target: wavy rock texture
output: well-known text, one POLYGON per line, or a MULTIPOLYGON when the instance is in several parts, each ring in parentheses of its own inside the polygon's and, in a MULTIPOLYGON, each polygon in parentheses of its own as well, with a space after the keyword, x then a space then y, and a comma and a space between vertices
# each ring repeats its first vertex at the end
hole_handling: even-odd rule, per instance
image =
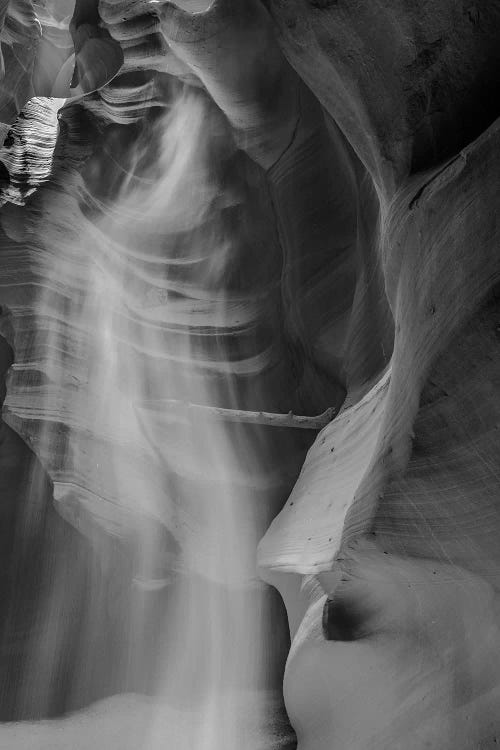
MULTIPOLYGON (((210 542, 204 539, 206 524, 199 512, 199 496, 231 486, 239 493, 252 493, 248 507, 249 525, 263 532, 294 479, 312 435, 306 429, 291 433, 277 427, 277 446, 265 426, 233 427, 228 438, 250 449, 245 463, 224 476, 205 448, 204 463, 185 459, 194 444, 210 441, 203 418, 197 418, 197 436, 182 410, 171 414, 164 408, 169 398, 196 400, 227 407, 284 412, 303 403, 281 334, 280 254, 273 218, 261 225, 261 218, 268 213, 266 183, 260 170, 234 148, 230 132, 220 113, 199 89, 182 95, 189 100, 188 117, 174 103, 182 87, 165 79, 161 110, 149 102, 137 125, 95 116, 87 103, 67 105, 53 128, 57 141, 53 154, 35 144, 34 153, 45 166, 50 156, 50 179, 35 193, 31 171, 26 169, 30 189, 22 191, 22 171, 14 184, 15 167, 24 161, 37 130, 35 117, 20 117, 15 143, 6 145, 11 175, 2 212, 2 263, 4 271, 2 333, 15 352, 3 418, 32 446, 53 479, 53 494, 63 531, 71 540, 74 526, 83 549, 81 566, 72 560, 64 584, 48 577, 52 617, 60 598, 72 601, 66 590, 79 567, 98 591, 111 586, 111 606, 104 608, 98 596, 94 606, 111 612, 103 625, 95 617, 95 626, 117 645, 104 660, 84 651, 98 641, 89 633, 82 646, 90 667, 80 675, 77 657, 68 656, 69 684, 63 702, 58 687, 47 684, 48 670, 39 669, 47 700, 22 684, 5 718, 35 718, 79 707, 108 693, 130 690, 151 691, 159 670, 152 660, 164 618, 175 601, 175 574, 186 569, 185 549, 199 539, 197 558, 189 561, 200 579, 196 584, 202 598, 210 542), (257 438, 270 453, 264 462, 252 459, 251 443, 257 438), (179 147, 189 131, 190 152, 179 147), (173 174, 168 185, 161 181, 165 169, 173 174), (100 579, 91 578, 93 564, 99 565, 100 579), (113 670, 106 680, 98 678, 105 669, 113 670), (99 561, 108 549, 109 566, 99 561), (185 363, 193 361, 187 378, 185 363), (163 144, 165 128, 171 140, 163 144)), ((21 640, 23 653, 43 651, 43 625, 40 638, 28 628, 21 640)), ((210 657, 202 641, 190 645, 199 651, 194 679, 203 686, 203 663, 210 657)), ((279 729, 279 706, 267 731, 290 743, 290 728, 279 729)), ((55 637, 51 660, 57 662, 66 641, 55 637)), ((33 100, 29 106, 40 119, 49 103, 33 100)), ((78 606, 85 606, 83 593, 75 580, 73 595, 78 606)), ((279 606, 269 602, 275 613, 274 631, 283 621, 279 606)), ((17 625, 6 624, 5 653, 17 625)), ((31 661, 18 667, 24 680, 29 680, 31 661)), ((197 688, 189 674, 186 682, 193 695, 197 688)), ((235 578, 241 586, 239 566, 234 565, 235 578)), ((50 503, 50 491, 40 496, 50 503)))
POLYGON ((0 139, 3 140, 9 128, 30 98, 34 96, 50 96, 53 86, 61 68, 74 51, 69 30, 69 21, 74 8, 69 3, 52 0, 32 3, 25 0, 5 0, 0 8, 0 139))
POLYGON ((498 555, 495 540, 498 523, 498 438, 496 408, 496 298, 489 296, 499 279, 498 234, 492 206, 498 189, 498 121, 470 142, 498 114, 493 106, 487 114, 481 88, 495 79, 491 41, 498 30, 495 7, 440 9, 426 26, 425 10, 416 36, 411 9, 388 4, 358 13, 340 3, 276 4, 271 4, 286 54, 343 130, 378 186, 381 222, 376 248, 395 325, 393 354, 387 371, 374 369, 363 390, 348 394, 342 413, 322 432, 308 454, 300 477, 286 505, 260 543, 260 561, 266 576, 282 591, 295 635, 285 677, 287 705, 302 747, 493 747, 499 730, 493 706, 498 700, 498 666, 493 656, 498 637, 498 555), (476 66, 489 69, 480 80, 470 78, 469 60, 476 55, 476 66), (383 39, 391 53, 391 74, 381 53, 383 39), (450 611, 461 632, 451 636, 450 611), (457 156, 442 162, 454 145, 461 148, 457 156), (439 653, 440 678, 430 662, 439 653), (457 63, 465 48, 470 51, 466 65, 457 63), (425 108, 418 104, 420 87, 426 91, 425 108), (407 177, 431 162, 436 168, 407 177), (427 45, 433 36, 434 55, 427 45), (410 49, 414 64, 405 61, 410 49), (446 72, 454 59, 453 76, 446 72))
MULTIPOLYGON (((271 254, 273 236, 257 240, 241 196, 245 188, 237 174, 247 168, 261 189, 265 189, 258 174, 231 152, 225 157, 223 180, 232 180, 222 201, 217 187, 206 186, 200 174, 201 191, 194 199, 193 213, 184 214, 182 191, 192 196, 193 182, 176 184, 178 215, 160 230, 148 235, 148 253, 139 250, 156 208, 141 202, 141 177, 135 177, 137 188, 126 187, 135 198, 134 207, 124 199, 119 216, 113 217, 114 203, 106 197, 130 178, 129 167, 136 155, 123 156, 123 137, 138 138, 138 130, 123 134, 110 127, 101 134, 102 149, 87 159, 82 178, 77 170, 84 153, 83 142, 91 143, 90 121, 80 109, 69 108, 63 121, 71 128, 55 154, 50 186, 35 196, 24 210, 24 237, 11 241, 11 257, 17 265, 23 247, 29 272, 23 283, 25 293, 7 286, 4 298, 14 330, 15 364, 11 378, 7 408, 22 421, 15 426, 36 441, 45 418, 50 419, 48 429, 56 431, 44 458, 54 479, 58 499, 79 486, 100 515, 104 496, 112 503, 114 477, 96 476, 93 457, 111 450, 119 437, 121 426, 103 423, 99 438, 94 427, 103 373, 82 372, 83 363, 93 358, 93 330, 82 330, 82 305, 103 324, 109 314, 110 335, 119 337, 119 361, 124 368, 138 348, 148 377, 139 379, 135 387, 147 387, 146 393, 132 389, 136 372, 110 369, 107 377, 116 377, 117 399, 154 400, 185 397, 181 381, 188 338, 193 341, 196 361, 193 378, 201 381, 206 369, 220 406, 230 405, 236 396, 246 408, 284 411, 294 399, 293 380, 286 389, 286 361, 279 335, 279 288, 273 298, 273 264, 277 273, 279 260, 271 254), (218 254, 221 265, 230 247, 237 276, 227 275, 235 290, 226 289, 224 309, 217 303, 218 254), (114 302, 111 311, 88 296, 88 278, 92 275, 93 284, 103 284, 114 302), (253 252, 267 253, 260 264, 253 265, 255 278, 239 269, 250 249, 246 232, 252 232, 253 252), (70 435, 62 442, 55 437, 63 424, 66 430, 82 433, 76 443, 90 445, 80 456, 73 454, 70 435), (198 286, 199 265, 213 267, 213 289, 198 286), (235 397, 217 385, 223 373, 235 373, 235 397), (60 224, 40 218, 48 216, 55 202, 65 202, 60 224), (112 296, 112 277, 123 277, 126 291, 124 299, 112 296), (189 243, 198 249, 200 236, 205 239, 192 260, 175 260, 189 243), (83 382, 86 396, 80 405, 75 399, 75 384, 83 382), (35 323, 38 331, 35 347, 29 333, 35 323), (254 388, 257 373, 265 386, 254 388), (65 359, 70 341, 73 359, 65 359), (214 331, 213 338, 206 338, 205 329, 214 331), (174 304, 167 305, 168 295, 174 295, 174 304), (67 226, 67 215, 72 215, 71 230, 67 226), (231 228, 238 225, 237 240, 231 228)), ((150 448, 138 435, 139 442, 119 449, 137 453, 117 460, 140 474, 152 471, 145 454, 150 448)), ((137 507, 137 492, 130 476, 123 488, 122 506, 137 507)), ((204 100, 197 95, 197 109, 191 112, 199 129, 206 114, 204 100)), ((141 125, 153 143, 160 133, 154 119, 141 125)), ((244 204, 260 214, 267 209, 259 196, 254 209, 247 198, 244 204)), ((7 226, 16 223, 16 215, 6 213, 7 226)), ((198 159, 199 151, 188 157, 198 159)))
MULTIPOLYGON (((381 548, 413 556, 452 559, 475 567, 481 564, 474 544, 469 554, 459 534, 455 539, 456 552, 446 551, 438 540, 442 524, 432 513, 450 514, 451 510, 442 510, 443 497, 437 505, 424 499, 433 492, 418 482, 424 506, 420 509, 418 496, 413 498, 408 479, 402 479, 399 491, 395 477, 411 470, 408 460, 415 440, 414 453, 430 439, 418 435, 420 390, 429 376, 429 368, 499 279, 499 263, 495 250, 498 239, 495 224, 477 228, 476 221, 480 206, 496 191, 496 154, 498 139, 497 123, 436 175, 414 179, 394 200, 386 220, 384 242, 388 281, 396 327, 395 345, 390 368, 390 381, 386 375, 354 406, 345 408, 340 416, 325 429, 309 454, 300 480, 279 519, 272 526, 261 546, 262 562, 286 569, 296 566, 304 574, 331 568, 339 548, 348 547, 356 537, 374 533, 381 548), (311 511, 310 493, 317 479, 318 500, 312 505, 322 510, 315 519, 311 511), (304 524, 317 523, 308 547, 303 546, 304 524), (325 491, 328 473, 338 476, 338 491, 325 491), (292 535, 298 532, 301 541, 295 554, 290 548, 292 535), (456 222, 455 242, 450 242, 450 221, 456 222), (274 563, 266 562, 269 548, 277 551, 274 563), (390 258, 401 248, 405 248, 405 258, 390 258), (406 524, 407 504, 413 509, 406 524), (455 269, 452 278, 444 272, 449 268, 455 269), (475 170, 481 170, 481 179, 474 179, 475 170), (327 535, 332 537, 330 547, 324 544, 327 535), (350 445, 358 447, 359 457, 354 454, 350 445), (449 216, 449 204, 453 205, 453 218, 449 216), (474 246, 474 254, 464 249, 474 246), (336 535, 327 532, 336 527, 336 535), (331 522, 323 524, 329 514, 331 522)), ((477 541, 486 567, 481 572, 488 575, 488 564, 496 568, 494 549, 487 550, 484 539, 477 541)), ((485 512, 471 496, 471 509, 463 514, 476 527, 485 512), (470 512, 477 512, 477 520, 470 519, 470 512)), ((490 325, 491 339, 485 346, 489 358, 495 355, 495 326, 494 313, 490 325)), ((457 409, 466 425, 471 416, 471 408, 465 408, 457 394, 457 409)), ((494 369, 484 368, 485 388, 495 385, 494 369)), ((495 436, 485 424, 485 445, 494 445, 495 436)), ((460 416, 435 417, 436 421, 454 421, 460 416)), ((430 475, 430 464, 420 468, 424 477, 430 475)), ((464 389, 474 388, 464 373, 464 389)), ((432 454, 431 463, 444 463, 432 454)), ((462 441, 471 428, 465 426, 462 441)), ((479 473, 480 456, 474 474, 479 473)), ((481 404, 490 414, 492 407, 481 404)))
MULTIPOLYGON (((210 487, 252 488, 250 515, 262 531, 281 508, 259 545, 259 569, 284 597, 293 639, 285 675, 285 701, 302 750, 494 747, 498 737, 499 645, 498 473, 498 283, 499 115, 496 96, 500 20, 496 3, 345 2, 272 0, 266 4, 216 1, 208 8, 111 2, 74 9, 72 28, 78 58, 80 38, 114 40, 123 52, 123 66, 112 82, 63 109, 57 126, 52 103, 32 100, 4 148, 2 231, 2 333, 15 352, 4 413, 9 424, 30 442, 51 476, 58 512, 89 539, 97 527, 105 540, 115 538, 135 580, 161 583, 182 568, 183 551, 195 537, 201 554, 194 567, 203 575, 203 524, 188 500, 210 487), (166 410, 169 400, 190 400, 193 392, 204 406, 314 415, 330 407, 340 414, 316 437, 286 504, 285 500, 315 435, 306 431, 232 425, 227 442, 245 447, 247 460, 222 481, 212 459, 194 466, 185 453, 212 429, 199 418, 197 438, 181 409, 166 410), (167 213, 155 166, 166 152, 177 177, 167 213), (175 161, 176 145, 194 130, 193 146, 181 166, 175 161), (190 99, 189 122, 175 106, 179 90, 190 99), (267 460, 253 459, 250 447, 258 438, 267 460), (189 384, 182 376, 187 353, 194 361, 189 384), (171 144, 162 144, 161 130, 172 121, 171 144), (152 532, 154 555, 142 554, 152 532), (140 360, 140 375, 127 363, 140 360), (117 354, 110 362, 106 341, 117 354)), ((12 123, 27 95, 17 93, 7 109, 12 123)), ((77 73, 84 80, 91 59, 82 52, 77 73)), ((137 601, 125 594, 121 603, 128 618, 137 601)))
POLYGON ((0 134, 2 141, 9 126, 15 119, 28 99, 34 94, 32 79, 36 52, 41 35, 41 28, 32 5, 24 2, 12 2, 5 0, 0 8, 0 121, 2 130, 0 134))
POLYGON ((16 121, 10 129, 0 151, 0 155, 4 177, 4 183, 1 202, 18 205, 24 205, 26 198, 36 190, 51 174, 53 154, 59 132, 58 113, 60 102, 54 99, 40 98, 32 98, 21 111, 16 121))

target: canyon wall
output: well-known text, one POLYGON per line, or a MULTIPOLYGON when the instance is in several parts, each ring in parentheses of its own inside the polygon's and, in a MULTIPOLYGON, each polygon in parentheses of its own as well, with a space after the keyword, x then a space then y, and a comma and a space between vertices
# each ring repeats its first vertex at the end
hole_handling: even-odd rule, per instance
MULTIPOLYGON (((185 406, 213 409, 212 416, 250 421, 227 432, 248 459, 234 481, 252 492, 253 523, 262 535, 257 559, 261 577, 279 591, 286 607, 292 642, 283 682, 287 710, 303 750, 495 747, 500 729, 498 499, 500 268, 498 221, 500 137, 496 92, 500 14, 495 2, 345 2, 341 0, 216 1, 210 6, 109 2, 63 9, 5 3, 0 18, 5 67, 0 102, 5 141, 0 151, 2 307, 5 373, 10 366, 4 410, 5 445, 16 444, 16 466, 29 460, 48 488, 36 498, 66 544, 82 548, 82 577, 100 560, 102 597, 117 568, 122 571, 116 595, 129 623, 138 601, 129 591, 130 579, 159 583, 182 572, 183 550, 204 532, 191 508, 178 498, 218 481, 209 467, 190 464, 185 406), (88 363, 106 361, 105 325, 118 354, 103 402, 100 371, 88 363), (159 161, 166 152, 176 176, 167 214, 159 161), (63 89, 76 60, 72 102, 44 98, 63 89), (176 119, 177 101, 190 99, 189 119, 176 119), (193 146, 181 164, 175 160, 190 132, 193 146), (193 358, 187 389, 183 368, 188 349, 193 358), (141 375, 120 365, 138 361, 141 375), (324 412, 333 418, 316 436, 324 412), (266 460, 253 458, 255 443, 266 460)), ((81 706, 99 698, 99 674, 77 690, 81 706)), ((146 690, 148 666, 136 684, 125 682, 125 690, 146 690)), ((9 490, 10 514, 27 491, 9 490)), ((283 622, 279 604, 273 599, 275 622, 283 622)), ((97 626, 102 639, 116 626, 97 626)))

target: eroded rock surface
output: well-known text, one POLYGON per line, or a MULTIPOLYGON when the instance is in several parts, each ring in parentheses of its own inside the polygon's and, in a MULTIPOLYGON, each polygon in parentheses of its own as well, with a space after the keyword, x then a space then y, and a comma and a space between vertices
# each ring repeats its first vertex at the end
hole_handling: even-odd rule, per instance
MULTIPOLYGON (((183 370, 187 350, 194 355, 190 386, 204 406, 313 415, 331 407, 340 414, 316 437, 288 500, 284 502, 315 434, 307 431, 228 428, 231 443, 249 447, 258 436, 270 460, 248 463, 230 477, 235 487, 251 487, 260 530, 270 525, 258 548, 261 574, 282 593, 293 638, 285 676, 285 700, 302 750, 494 747, 498 736, 498 521, 498 285, 499 114, 496 97, 500 19, 496 3, 323 2, 300 0, 234 3, 218 0, 208 8, 114 2, 75 7, 72 26, 79 78, 89 90, 113 68, 113 80, 60 111, 50 102, 32 99, 14 126, 23 105, 37 90, 29 73, 39 32, 33 8, 16 18, 29 42, 20 83, 5 94, 5 121, 12 129, 1 151, 3 335, 16 352, 8 387, 6 419, 32 445, 52 478, 60 514, 85 535, 91 525, 137 550, 137 516, 161 529, 156 559, 132 556, 132 578, 159 582, 175 571, 191 536, 202 539, 203 525, 185 499, 221 482, 211 461, 194 466, 185 456, 194 441, 183 416, 164 409, 167 401, 187 399, 183 370), (166 151, 177 173, 173 197, 154 188, 155 162, 165 153, 161 133, 175 118, 179 92, 190 100, 190 120, 179 118, 166 151), (193 147, 182 164, 175 163, 176 147, 194 129, 193 147), (103 327, 117 352, 115 364, 92 368, 90 362, 107 362, 103 327), (113 410, 107 414, 101 391, 103 378, 112 383, 113 410), (102 53, 93 58, 82 51, 90 40, 102 53), (140 358, 142 375, 121 366, 140 358), (123 55, 122 68, 116 69, 116 44, 123 55), (208 273, 202 285, 197 274, 202 266, 208 273), (83 329, 81 309, 90 311, 83 329)), ((8 22, 4 20, 3 56, 13 47, 8 22)))

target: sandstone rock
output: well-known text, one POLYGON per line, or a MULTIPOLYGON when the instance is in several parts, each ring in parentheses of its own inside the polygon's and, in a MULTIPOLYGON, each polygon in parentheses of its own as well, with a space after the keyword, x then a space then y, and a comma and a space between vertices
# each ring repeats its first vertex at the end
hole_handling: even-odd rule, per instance
MULTIPOLYGON (((97 69, 89 55, 80 54, 79 77, 97 91, 66 107, 43 133, 33 123, 48 122, 49 105, 33 99, 12 134, 25 143, 4 145, 2 180, 4 248, 2 252, 5 336, 16 352, 5 412, 13 428, 31 440, 52 477, 61 514, 84 532, 94 524, 110 538, 132 539, 136 528, 159 528, 158 558, 139 559, 137 580, 159 581, 165 568, 176 570, 191 537, 199 540, 198 574, 207 558, 197 500, 206 489, 248 491, 261 528, 284 505, 259 544, 262 575, 282 592, 294 637, 285 678, 285 696, 302 750, 378 748, 493 748, 498 732, 498 514, 498 301, 494 290, 500 279, 497 221, 499 144, 496 96, 499 20, 496 4, 379 2, 375 4, 297 0, 237 3, 221 0, 193 12, 168 4, 106 2, 89 6, 73 23, 77 54, 97 38, 97 69), (224 479, 212 452, 196 465, 185 458, 187 449, 209 440, 210 423, 150 406, 194 399, 203 407, 316 415, 329 407, 341 413, 317 436, 287 503, 284 499, 314 436, 228 428, 228 444, 247 447, 258 433, 267 458, 235 465, 224 479), (176 170, 175 191, 154 190, 164 153, 176 170), (191 99, 190 115, 175 121, 179 91, 191 99), (95 86, 118 66, 117 43, 123 51, 123 67, 107 86, 95 86), (193 149, 179 162, 177 146, 188 133, 193 149), (189 383, 182 378, 188 350, 193 364, 189 383), (170 145, 162 143, 162 130, 174 121, 170 145), (121 364, 140 360, 141 376, 121 364), (208 272, 202 285, 196 272, 202 267, 208 272)), ((10 125, 29 92, 29 73, 6 106, 10 125)), ((22 32, 35 40, 34 26, 26 20, 22 32)))

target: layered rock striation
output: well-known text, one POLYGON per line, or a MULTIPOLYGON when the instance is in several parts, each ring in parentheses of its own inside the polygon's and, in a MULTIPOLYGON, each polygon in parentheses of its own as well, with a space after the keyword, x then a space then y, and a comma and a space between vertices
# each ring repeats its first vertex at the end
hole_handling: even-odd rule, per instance
MULTIPOLYGON (((233 487, 250 487, 262 536, 258 558, 262 576, 283 594, 293 639, 285 677, 285 698, 302 749, 422 747, 493 747, 499 730, 495 710, 500 680, 496 655, 498 639, 498 285, 500 278, 497 223, 499 136, 495 92, 500 17, 495 3, 359 3, 275 0, 266 3, 217 0, 208 8, 113 2, 75 9, 72 25, 79 82, 89 94, 57 111, 54 102, 32 99, 2 148, 3 334, 14 350, 5 413, 10 425, 32 443, 52 479, 59 513, 86 535, 93 526, 141 551, 152 527, 160 530, 154 556, 132 554, 135 577, 160 582, 182 567, 182 550, 203 534, 185 497, 221 480, 209 462, 195 466, 184 458, 195 442, 180 401, 257 415, 253 427, 230 426, 228 435, 249 454, 258 441, 269 460, 249 461, 230 478, 233 487), (266 426, 261 413, 318 415, 330 407, 338 416, 319 433, 266 426), (124 57, 116 73, 116 44, 124 57), (188 381, 183 375, 188 357, 192 364, 188 381), (89 39, 99 64, 91 64, 89 39)), ((4 107, 11 123, 33 92, 22 85, 4 107)), ((22 18, 29 39, 38 27, 28 12, 22 18)))

